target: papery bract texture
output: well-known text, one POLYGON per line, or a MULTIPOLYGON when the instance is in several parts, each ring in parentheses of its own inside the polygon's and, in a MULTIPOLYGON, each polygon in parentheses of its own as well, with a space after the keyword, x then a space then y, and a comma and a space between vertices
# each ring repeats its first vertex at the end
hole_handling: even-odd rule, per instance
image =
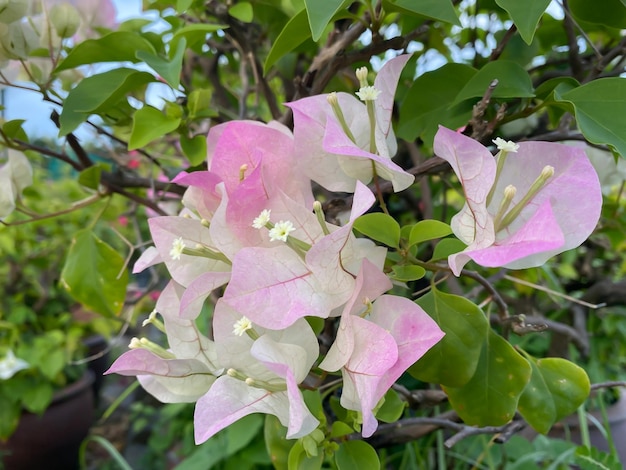
POLYGON ((365 260, 357 278, 355 290, 344 308, 336 338, 320 368, 329 371, 341 370, 343 378, 341 404, 344 408, 359 411, 363 414, 363 437, 371 437, 378 425, 373 410, 394 382, 414 363, 445 335, 438 326, 417 304, 406 298, 381 294, 391 287, 391 283, 377 267, 365 260))
POLYGON ((466 202, 462 210, 453 217, 451 225, 456 236, 468 245, 465 251, 449 256, 449 264, 454 274, 459 275, 464 265, 471 259, 484 266, 518 269, 540 266, 553 256, 578 246, 592 233, 599 219, 602 201, 601 190, 597 175, 583 150, 562 144, 547 142, 520 142, 517 151, 508 153, 496 181, 496 160, 481 143, 441 126, 435 137, 434 148, 436 154, 450 163, 463 186, 466 202), (506 187, 511 185, 517 188, 510 207, 515 207, 529 192, 532 185, 546 167, 552 167, 553 173, 522 209, 512 222, 501 229, 495 226, 495 219, 503 199, 506 187), (492 201, 487 201, 490 191, 493 195, 492 201))
POLYGON ((122 354, 105 373, 116 373, 121 375, 136 376, 144 389, 159 400, 166 403, 193 402, 205 394, 221 372, 221 368, 217 364, 217 355, 214 343, 201 334, 192 320, 187 320, 179 318, 180 300, 183 294, 183 287, 171 281, 162 292, 157 302, 156 309, 163 318, 169 345, 169 351, 173 357, 162 357, 146 349, 133 349, 122 354))
MULTIPOLYGON (((304 256, 286 245, 269 248, 256 247, 241 249, 233 259, 232 278, 224 294, 224 301, 257 324, 272 329, 282 329, 294 323, 297 319, 306 316, 328 317, 332 310, 344 304, 353 292, 356 272, 349 272, 343 262, 344 257, 350 259, 350 265, 360 267, 360 261, 369 255, 368 251, 350 241, 355 237, 351 232, 354 220, 365 212, 374 203, 374 197, 370 190, 358 181, 350 219, 347 224, 332 231, 317 241, 304 256), (362 257, 357 264, 355 257, 357 248, 362 257)), ((372 259, 380 259, 380 250, 371 243, 372 259)))
POLYGON ((253 340, 247 334, 237 335, 233 330, 233 325, 242 317, 220 299, 215 308, 213 327, 219 363, 227 369, 236 373, 220 377, 206 394, 198 400, 194 417, 195 437, 197 443, 203 442, 225 427, 246 415, 257 412, 275 415, 288 430, 287 438, 298 438, 308 434, 320 424, 307 409, 297 384, 303 381, 319 354, 317 340, 311 328, 305 320, 301 319, 285 330, 275 331, 253 326, 258 338, 253 340), (257 385, 248 384, 243 378, 255 381, 257 385))
POLYGON ((377 152, 373 152, 370 146, 370 125, 366 105, 354 96, 344 93, 337 93, 336 98, 355 141, 347 136, 327 100, 327 95, 317 95, 286 104, 294 111, 294 135, 297 155, 304 172, 313 180, 332 191, 354 192, 356 180, 367 184, 373 179, 373 165, 379 177, 392 181, 395 191, 401 191, 413 183, 414 177, 391 161, 397 150, 397 144, 391 125, 391 118, 395 91, 400 74, 410 55, 403 55, 386 62, 377 75, 374 86, 381 93, 374 103, 376 119, 375 138, 377 152))

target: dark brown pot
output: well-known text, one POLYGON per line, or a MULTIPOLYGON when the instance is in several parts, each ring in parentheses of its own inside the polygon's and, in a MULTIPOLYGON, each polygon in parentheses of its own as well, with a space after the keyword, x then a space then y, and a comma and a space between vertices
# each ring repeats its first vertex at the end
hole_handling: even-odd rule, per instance
POLYGON ((87 435, 93 420, 94 407, 92 386, 94 378, 91 371, 87 371, 79 380, 56 392, 48 409, 41 415, 24 413, 14 434, 4 443, 0 442, 0 453, 3 457, 4 470, 33 470, 37 469, 56 470, 71 470, 79 468, 78 453, 81 443, 87 435))

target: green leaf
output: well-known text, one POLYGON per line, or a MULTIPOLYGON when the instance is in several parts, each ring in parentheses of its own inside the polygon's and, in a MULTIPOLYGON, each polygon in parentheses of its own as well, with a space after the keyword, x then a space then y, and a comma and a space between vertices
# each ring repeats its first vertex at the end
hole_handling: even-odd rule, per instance
POLYGON ((180 144, 183 152, 192 166, 196 166, 202 163, 207 158, 207 150, 206 137, 201 135, 191 138, 181 135, 180 140, 180 144))
POLYGON ((25 131, 23 130, 22 125, 25 121, 24 119, 16 119, 2 123, 2 130, 5 136, 12 139, 18 139, 27 142, 29 141, 28 137, 25 131))
POLYGON ((416 301, 433 319, 445 333, 444 337, 417 362, 409 368, 409 373, 414 377, 425 382, 442 384, 453 387, 460 387, 467 383, 473 376, 479 361, 482 346, 486 340, 489 327, 486 317, 479 307, 470 301, 462 297, 441 292, 433 287, 431 291, 416 301))
POLYGON ((591 142, 595 144, 607 144, 613 147, 620 154, 626 157, 626 114, 626 79, 614 77, 616 78, 604 78, 592 81, 559 96, 561 100, 570 103, 574 106, 577 123, 584 136, 591 142))
POLYGON ((498 79, 498 84, 495 88, 492 95, 493 98, 516 98, 533 97, 534 93, 532 83, 529 74, 519 64, 509 61, 499 60, 488 63, 477 72, 461 90, 456 97, 454 104, 458 104, 465 100, 479 98, 483 96, 494 79, 498 79))
POLYGON ((331 426, 330 438, 337 438, 345 436, 350 434, 354 432, 354 429, 347 424, 341 421, 334 421, 331 426))
POLYGON ((450 0, 422 0, 418 1, 412 0, 391 0, 382 2, 385 10, 390 12, 395 11, 399 11, 406 14, 418 15, 456 25, 461 26, 460 22, 453 4, 450 0))
POLYGON ((187 43, 185 38, 181 37, 176 43, 172 40, 172 44, 175 44, 175 49, 173 53, 169 59, 160 56, 150 52, 142 51, 137 51, 136 56, 142 60, 159 74, 173 89, 177 89, 180 84, 180 77, 182 68, 182 64, 187 43))
POLYGON ((435 261, 445 259, 450 255, 462 251, 466 248, 465 244, 459 240, 455 238, 446 238, 439 241, 435 247, 431 261, 435 261))
POLYGON ((475 68, 462 64, 446 64, 438 69, 424 74, 414 80, 405 97, 400 103, 397 133, 399 137, 411 142, 419 137, 427 144, 431 146, 439 125, 443 125, 450 128, 457 128, 465 124, 471 118, 472 108, 471 103, 463 103, 453 106, 452 105, 458 93, 477 72, 475 68))
POLYGON ((178 13, 182 13, 189 9, 193 3, 193 0, 177 0, 176 6, 176 10, 178 13))
POLYGON ((88 39, 78 44, 70 51, 65 59, 61 61, 55 70, 57 72, 77 67, 82 65, 106 62, 122 62, 127 61, 135 63, 139 62, 136 56, 136 51, 145 51, 143 52, 154 54, 155 50, 150 42, 138 34, 126 31, 116 31, 105 35, 97 39, 88 39))
POLYGON ((411 230, 409 238, 409 246, 410 246, 427 241, 445 237, 453 232, 452 231, 449 225, 441 221, 430 219, 432 220, 422 220, 415 224, 411 230))
POLYGON ((513 418, 517 409, 519 399, 528 383, 531 377, 531 368, 527 360, 522 357, 508 342, 494 332, 490 330, 481 352, 479 361, 472 378, 463 387, 443 387, 453 408, 466 424, 478 426, 497 426, 506 424, 513 418))
POLYGON ((392 268, 393 272, 391 276, 393 279, 402 282, 406 282, 420 279, 424 277, 426 273, 425 269, 420 266, 414 265, 409 265, 405 266, 397 265, 392 268))
POLYGON ((320 452, 315 456, 308 457, 301 439, 299 439, 290 450, 288 460, 288 470, 319 470, 321 469, 324 457, 323 452, 320 452))
POLYGON ((264 73, 267 73, 271 66, 279 59, 297 47, 311 37, 311 31, 308 22, 307 10, 303 9, 289 20, 274 42, 266 58, 264 65, 264 73))
POLYGON ((335 455, 335 460, 338 470, 380 470, 380 461, 376 452, 372 446, 365 442, 360 440, 350 440, 341 443, 335 455))
POLYGON ((392 389, 389 389, 384 396, 384 401, 381 407, 375 413, 377 419, 383 422, 390 423, 396 422, 402 415, 407 406, 407 402, 401 399, 396 391, 392 389))
POLYGON ((581 470, 624 470, 624 466, 620 463, 619 458, 615 453, 610 453, 604 452, 594 447, 590 448, 583 446, 577 447, 574 455, 575 463, 581 470))
POLYGON ((19 423, 19 419, 21 415, 21 409, 13 400, 1 393, 0 394, 0 439, 3 440, 7 439, 14 431, 17 427, 19 423))
POLYGON ((520 399, 518 407, 520 413, 529 424, 537 431, 544 434, 548 432, 554 423, 571 414, 585 401, 589 394, 590 388, 589 378, 584 370, 571 362, 561 358, 546 358, 537 360, 528 357, 532 370, 531 379, 520 399), (541 406, 536 405, 541 402, 541 406))
POLYGON ((276 470, 288 470, 288 457, 291 449, 294 445, 295 441, 286 439, 287 430, 280 422, 278 418, 273 415, 266 415, 264 427, 264 439, 267 451, 276 470))
POLYGON ((193 120, 196 119, 208 118, 217 116, 217 112, 211 108, 211 102, 212 94, 211 90, 205 89, 197 89, 188 94, 187 101, 187 107, 189 115, 189 119, 193 120))
POLYGON ((536 29, 540 19, 552 0, 526 0, 522 2, 518 0, 496 0, 497 4, 508 12, 512 20, 516 26, 522 38, 527 44, 531 44, 536 29))
POLYGON ((391 247, 398 247, 400 238, 400 227, 393 217, 383 213, 372 213, 365 214, 356 219, 353 226, 356 230, 370 238, 391 247))
POLYGON ((249 23, 253 21, 254 15, 252 5, 248 2, 239 2, 229 8, 228 13, 233 17, 244 23, 249 23))
POLYGON ((76 87, 69 92, 60 115, 60 128, 59 135, 64 136, 73 131, 92 114, 102 112, 113 107, 122 100, 126 100, 127 94, 138 89, 155 80, 151 74, 127 68, 119 68, 87 77, 81 80, 76 87))
POLYGON ((54 391, 52 384, 43 382, 39 382, 34 386, 26 388, 21 397, 22 404, 26 409, 32 413, 43 413, 50 404, 52 400, 54 391))
POLYGON ((318 41, 322 34, 333 17, 337 12, 347 4, 352 2, 345 0, 326 0, 322 2, 318 0, 304 0, 306 10, 313 41, 318 41))
POLYGON ((83 170, 79 173, 78 181, 80 185, 90 189, 97 190, 100 184, 102 171, 102 166, 98 165, 94 165, 83 170))
POLYGON ((137 111, 133 117, 133 123, 128 148, 132 150, 143 147, 154 140, 164 135, 177 129, 181 122, 181 118, 171 118, 167 116, 161 111, 149 105, 144 105, 144 107, 137 111))
POLYGON ((177 47, 178 42, 185 38, 188 47, 193 48, 206 42, 207 35, 223 29, 227 29, 229 25, 219 24, 195 23, 193 24, 187 25, 177 30, 174 34, 171 41, 171 47, 177 47))
POLYGON ((118 252, 98 238, 89 228, 77 232, 72 240, 64 267, 61 274, 60 282, 73 298, 95 313, 110 317, 120 313, 123 306, 129 277, 125 264, 125 260, 118 252))
POLYGON ((587 0, 571 0, 567 3, 573 15, 581 22, 597 24, 620 29, 626 28, 626 11, 625 4, 619 0, 603 0, 599 3, 587 0))

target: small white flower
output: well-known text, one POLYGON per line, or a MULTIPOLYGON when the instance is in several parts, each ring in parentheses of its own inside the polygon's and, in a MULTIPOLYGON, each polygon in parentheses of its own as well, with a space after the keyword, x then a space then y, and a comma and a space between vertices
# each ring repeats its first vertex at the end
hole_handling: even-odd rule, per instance
POLYGON ((292 222, 288 221, 280 221, 269 231, 270 241, 280 240, 286 243, 288 235, 292 232, 295 231, 295 227, 293 226, 292 222))
POLYGON ((242 336, 246 331, 252 329, 252 323, 247 317, 243 316, 241 319, 236 322, 233 326, 233 333, 238 336, 242 336))
POLYGON ((179 260, 181 256, 183 253, 183 251, 186 246, 182 238, 183 237, 179 237, 173 241, 171 250, 170 251, 170 257, 174 260, 179 260))
POLYGON ((492 141, 497 146, 498 150, 509 152, 516 153, 519 147, 520 146, 512 141, 506 141, 503 139, 499 137, 498 137, 492 141))
POLYGON ((373 86, 366 86, 361 88, 356 94, 361 101, 375 101, 378 97, 380 95, 381 91, 377 89, 373 86))
POLYGON ((25 361, 16 357, 12 350, 8 350, 5 357, 0 361, 0 379, 5 380, 9 379, 19 371, 29 368, 30 365, 25 361))
POLYGON ((264 209, 259 215, 259 216, 254 219, 252 226, 257 229, 260 229, 266 226, 266 224, 270 222, 270 218, 271 210, 264 209))
POLYGON ((367 86, 368 82, 368 72, 369 74, 367 67, 361 67, 356 69, 356 76, 360 83, 361 87, 367 86))

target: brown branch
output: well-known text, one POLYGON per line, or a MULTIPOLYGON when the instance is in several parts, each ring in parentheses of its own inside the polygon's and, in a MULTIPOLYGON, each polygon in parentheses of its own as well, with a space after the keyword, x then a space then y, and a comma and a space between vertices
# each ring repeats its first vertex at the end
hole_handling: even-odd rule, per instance
MULTIPOLYGON (((77 138, 72 133, 68 133, 65 138, 67 142, 72 149, 76 155, 79 161, 81 166, 79 171, 91 167, 93 163, 84 149, 77 138)), ((60 129, 60 124, 58 111, 54 110, 51 114, 50 118, 56 126, 60 129)))
POLYGON ((77 162, 71 159, 67 154, 58 152, 44 147, 17 139, 13 139, 13 143, 17 145, 19 150, 32 150, 42 154, 59 160, 71 166, 74 170, 78 171, 82 171, 82 166, 77 162))
POLYGON ((487 134, 487 128, 488 124, 483 118, 491 99, 493 93, 498 84, 498 79, 492 80, 480 101, 473 107, 472 116, 468 124, 471 126, 472 130, 471 137, 476 140, 482 140, 487 134))
POLYGON ((515 24, 512 25, 506 32, 502 38, 499 42, 497 46, 492 52, 489 58, 489 61, 495 61, 499 58, 507 44, 517 31, 517 28, 515 24))
POLYGON ((569 63, 571 68, 572 74, 577 80, 581 81, 583 77, 583 69, 584 71, 583 63, 580 56, 577 41, 578 39, 575 30, 576 26, 570 11, 567 0, 562 0, 562 6, 564 14, 564 19, 563 24, 568 42, 568 51, 569 63))

